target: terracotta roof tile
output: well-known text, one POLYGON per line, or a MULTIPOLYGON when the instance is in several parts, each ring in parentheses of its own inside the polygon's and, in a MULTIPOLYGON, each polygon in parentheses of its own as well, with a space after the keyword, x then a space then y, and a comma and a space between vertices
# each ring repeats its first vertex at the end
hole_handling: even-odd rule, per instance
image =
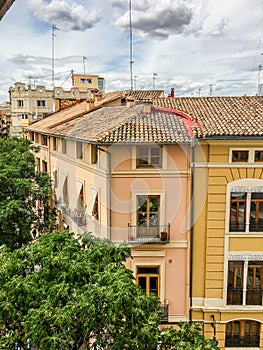
POLYGON ((244 96, 242 97, 183 97, 156 99, 153 102, 154 105, 181 111, 189 115, 190 118, 198 123, 203 131, 203 137, 215 137, 238 136, 248 137, 249 136, 263 136, 263 97, 257 96, 244 96))
MULTIPOLYGON (((132 107, 123 106, 103 107, 81 116, 53 126, 49 126, 45 133, 54 134, 63 137, 68 137, 85 141, 104 144, 121 143, 179 143, 190 142, 191 138, 189 135, 187 127, 183 121, 173 113, 154 111, 150 114, 143 113, 143 105, 136 105, 132 107)), ((34 130, 39 132, 36 122, 34 130)))

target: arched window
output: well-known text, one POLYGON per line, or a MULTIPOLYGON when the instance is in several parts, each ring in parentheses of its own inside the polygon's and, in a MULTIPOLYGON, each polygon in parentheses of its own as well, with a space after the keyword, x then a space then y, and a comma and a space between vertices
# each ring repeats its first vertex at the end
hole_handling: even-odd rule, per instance
POLYGON ((256 321, 248 320, 236 320, 226 323, 226 331, 225 346, 228 347, 259 347, 260 339, 260 323, 256 321))

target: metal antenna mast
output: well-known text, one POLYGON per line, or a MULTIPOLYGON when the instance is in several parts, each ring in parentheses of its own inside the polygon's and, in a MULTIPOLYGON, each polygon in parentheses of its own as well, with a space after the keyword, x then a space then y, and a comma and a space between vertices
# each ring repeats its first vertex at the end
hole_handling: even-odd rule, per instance
POLYGON ((53 62, 55 61, 54 56, 55 49, 54 48, 54 44, 55 40, 54 40, 56 36, 55 34, 55 30, 60 30, 54 25, 52 25, 52 82, 53 88, 55 87, 54 76, 55 73, 54 70, 55 63, 53 62))
POLYGON ((133 55, 132 38, 132 0, 129 0, 129 19, 130 37, 130 70, 130 76, 131 90, 133 90, 133 70, 132 66, 134 62, 133 59, 133 55))

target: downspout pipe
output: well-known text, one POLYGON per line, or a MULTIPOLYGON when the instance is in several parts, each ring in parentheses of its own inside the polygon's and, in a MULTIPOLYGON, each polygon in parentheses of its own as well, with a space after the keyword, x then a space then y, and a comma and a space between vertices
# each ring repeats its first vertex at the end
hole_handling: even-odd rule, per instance
POLYGON ((96 145, 96 149, 98 150, 106 153, 108 158, 108 169, 109 173, 108 178, 108 203, 109 209, 108 207, 109 213, 109 237, 111 241, 112 239, 112 178, 111 153, 108 151, 96 145))
POLYGON ((195 192, 194 194, 195 186, 195 138, 193 137, 191 144, 191 214, 190 241, 190 258, 189 285, 189 321, 191 325, 193 321, 192 313, 193 301, 193 264, 194 242, 194 206, 195 202, 194 200, 195 192))

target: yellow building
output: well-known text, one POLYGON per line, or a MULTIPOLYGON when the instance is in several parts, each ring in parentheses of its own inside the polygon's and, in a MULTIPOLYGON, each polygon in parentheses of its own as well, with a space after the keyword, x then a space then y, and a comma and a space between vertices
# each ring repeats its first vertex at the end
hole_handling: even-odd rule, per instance
POLYGON ((210 97, 208 98, 180 98, 155 101, 156 104, 176 109, 182 111, 198 124, 197 134, 192 152, 193 205, 192 210, 192 262, 191 266, 192 286, 190 293, 191 319, 201 323, 205 336, 211 339, 215 337, 221 349, 263 349, 263 308, 262 304, 263 278, 263 97, 210 97))

